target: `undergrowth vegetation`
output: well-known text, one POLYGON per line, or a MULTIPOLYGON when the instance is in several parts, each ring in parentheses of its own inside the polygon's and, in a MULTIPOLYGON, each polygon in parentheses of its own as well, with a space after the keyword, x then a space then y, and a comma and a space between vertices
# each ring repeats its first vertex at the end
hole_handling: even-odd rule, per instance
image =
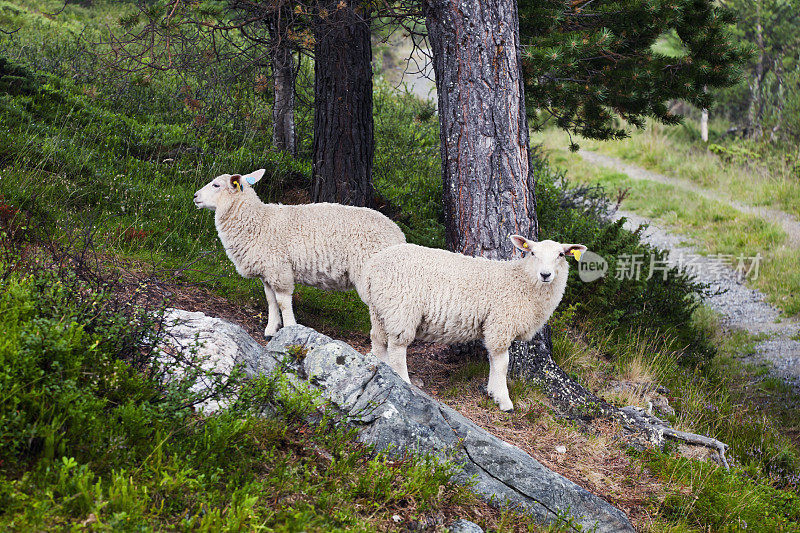
POLYGON ((679 176, 699 186, 716 190, 726 198, 779 209, 796 216, 800 215, 800 166, 797 158, 796 147, 744 139, 724 135, 728 124, 722 121, 710 123, 710 140, 707 146, 702 145, 696 124, 687 119, 680 127, 670 128, 657 124, 649 124, 644 130, 621 142, 601 144, 588 141, 585 147, 599 150, 637 163, 647 168, 672 175, 679 176))
POLYGON ((105 530, 156 530, 164 528, 235 531, 268 528, 327 531, 342 529, 369 531, 389 521, 392 513, 409 515, 443 507, 466 505, 473 501, 466 488, 451 481, 456 467, 426 458, 404 457, 391 460, 355 443, 351 433, 325 416, 316 426, 307 425, 307 416, 315 410, 310 394, 292 392, 278 380, 218 382, 211 392, 215 399, 232 398, 230 391, 238 388, 234 405, 212 417, 200 416, 190 408, 198 400, 190 391, 199 374, 185 373, 179 381, 162 379, 168 371, 144 346, 154 346, 160 336, 151 315, 103 290, 109 283, 94 284, 71 273, 57 278, 50 269, 6 257, 0 267, 0 327, 4 332, 0 353, 0 528, 19 531, 54 529, 80 523, 105 530), (267 408, 275 415, 268 417, 257 416, 267 408))
MULTIPOLYGON (((21 531, 84 526, 108 530, 354 530, 397 529, 395 513, 406 523, 426 512, 471 518, 494 530, 523 530, 536 527, 514 514, 478 514, 481 504, 451 478, 458 468, 422 457, 387 458, 355 443, 352 434, 323 415, 317 425, 307 424, 312 399, 301 394, 288 395, 278 380, 218 382, 214 394, 225 396, 239 390, 232 407, 212 417, 195 412, 191 384, 197 373, 169 386, 154 355, 163 301, 141 302, 135 288, 117 283, 104 259, 117 258, 151 274, 160 283, 205 289, 232 302, 266 311, 260 284, 239 277, 219 244, 210 212, 194 210, 192 193, 220 173, 268 169, 256 189, 263 201, 307 201, 310 178, 310 94, 298 99, 300 154, 294 159, 271 147, 269 91, 257 91, 257 71, 237 85, 236 101, 225 111, 193 102, 200 81, 165 73, 119 79, 92 58, 88 42, 118 20, 125 5, 98 1, 96 10, 69 3, 58 17, 47 18, 51 3, 0 1, 0 23, 21 31, 0 37, 0 241, 4 254, 0 264, 0 401, 0 528, 21 531), (98 261, 87 266, 72 252, 89 249, 98 261), (74 228, 90 228, 75 238, 74 228)), ((573 267, 565 297, 553 322, 554 357, 571 375, 597 392, 610 380, 667 386, 676 427, 715 436, 731 445, 732 473, 665 453, 632 454, 664 482, 663 497, 646 503, 654 518, 646 527, 661 531, 735 530, 746 521, 750 530, 791 530, 798 518, 797 483, 798 472, 796 396, 732 361, 748 340, 722 335, 713 315, 698 305, 703 288, 677 269, 658 276, 615 277, 582 284, 573 267), (755 397, 749 383, 761 391, 756 398, 767 412, 745 405, 755 397)), ((374 178, 379 208, 399 223, 411 243, 444 246, 437 115, 433 105, 396 92, 377 75, 374 98, 376 148, 374 178)), ((534 158, 540 238, 584 244, 607 260, 610 274, 623 267, 621 258, 636 254, 659 257, 659 251, 640 244, 637 236, 601 216, 612 203, 601 188, 570 190, 562 174, 539 154, 534 158)), ((344 335, 369 331, 369 315, 355 293, 330 293, 298 286, 296 308, 299 322, 344 335)), ((486 373, 484 362, 466 364, 446 393, 460 395, 462 381, 486 373)), ((515 420, 532 428, 541 414, 541 402, 532 402, 515 420)), ((524 406, 534 387, 512 381, 514 401, 524 406)))

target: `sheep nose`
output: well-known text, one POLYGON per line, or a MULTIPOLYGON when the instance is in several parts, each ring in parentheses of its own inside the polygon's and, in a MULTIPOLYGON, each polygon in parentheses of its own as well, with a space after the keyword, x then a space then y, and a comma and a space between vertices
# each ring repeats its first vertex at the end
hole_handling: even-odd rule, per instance
POLYGON ((541 272, 540 275, 542 280, 545 281, 549 281, 550 279, 552 274, 549 272, 541 272))

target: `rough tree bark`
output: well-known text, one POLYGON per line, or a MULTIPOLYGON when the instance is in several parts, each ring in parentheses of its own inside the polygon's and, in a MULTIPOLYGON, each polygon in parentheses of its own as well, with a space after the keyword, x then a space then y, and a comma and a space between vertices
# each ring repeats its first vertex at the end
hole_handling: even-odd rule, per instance
POLYGON ((273 131, 273 144, 277 149, 297 155, 297 143, 295 129, 294 111, 295 105, 295 77, 296 73, 292 49, 288 36, 288 14, 280 9, 271 19, 269 23, 271 38, 271 58, 274 82, 273 131))
MULTIPOLYGON (((534 239, 538 238, 535 195, 535 178, 531 170, 528 131, 520 64, 517 5, 515 0, 459 0, 451 3, 444 0, 426 0, 424 9, 433 58, 438 97, 447 245, 449 249, 468 255, 509 260, 516 253, 507 235, 515 233, 534 239)), ((530 377, 550 359, 549 329, 545 328, 531 344, 515 343, 511 350, 510 373, 530 377)))
POLYGON ((370 26, 369 17, 358 9, 337 1, 326 2, 315 18, 314 32, 315 40, 315 104, 312 199, 316 202, 328 201, 368 207, 373 202, 372 169, 374 148, 372 102, 372 80, 370 26))

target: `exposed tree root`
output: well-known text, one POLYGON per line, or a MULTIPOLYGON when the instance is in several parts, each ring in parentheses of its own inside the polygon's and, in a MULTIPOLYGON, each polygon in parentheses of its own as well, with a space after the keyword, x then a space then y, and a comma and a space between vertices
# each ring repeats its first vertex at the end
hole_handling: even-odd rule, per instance
POLYGON ((669 424, 637 407, 628 406, 617 410, 618 412, 617 418, 626 426, 645 431, 651 444, 662 447, 668 439, 684 442, 692 445, 705 447, 717 451, 720 463, 729 471, 730 467, 725 455, 729 445, 717 440, 706 436, 677 430, 669 426, 669 424))
POLYGON ((512 374, 535 381, 543 385, 553 401, 571 417, 587 421, 597 418, 615 418, 630 432, 644 434, 650 444, 663 448, 668 439, 711 449, 718 453, 719 461, 728 471, 730 467, 725 455, 728 445, 710 437, 676 430, 666 422, 634 406, 618 408, 596 396, 574 380, 553 361, 549 327, 545 326, 542 333, 538 334, 531 343, 515 342, 511 348, 512 374))

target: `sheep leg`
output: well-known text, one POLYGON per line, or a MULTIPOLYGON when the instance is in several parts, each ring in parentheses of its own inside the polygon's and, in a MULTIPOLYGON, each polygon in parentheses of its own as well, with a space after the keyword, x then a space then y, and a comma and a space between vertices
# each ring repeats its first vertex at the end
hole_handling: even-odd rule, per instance
POLYGON ((389 339, 387 349, 388 354, 386 363, 407 383, 411 383, 408 372, 406 359, 408 343, 404 343, 397 339, 389 339))
POLYGON ((275 293, 267 283, 264 283, 264 289, 268 305, 268 319, 264 334, 268 338, 274 335, 280 327, 281 323, 280 315, 275 293))
POLYGON ((280 309, 283 325, 288 326, 296 325, 297 323, 294 316, 292 304, 292 291, 285 292, 281 291, 276 291, 275 293, 278 306, 280 309))
POLYGON ((507 376, 509 361, 509 355, 507 350, 499 351, 489 350, 489 358, 490 368, 487 389, 489 396, 496 401, 502 411, 513 411, 513 404, 510 398, 507 383, 507 376))
POLYGON ((377 314, 370 310, 371 330, 370 329, 371 347, 371 352, 383 362, 389 363, 387 350, 388 346, 388 338, 385 330, 377 314))

